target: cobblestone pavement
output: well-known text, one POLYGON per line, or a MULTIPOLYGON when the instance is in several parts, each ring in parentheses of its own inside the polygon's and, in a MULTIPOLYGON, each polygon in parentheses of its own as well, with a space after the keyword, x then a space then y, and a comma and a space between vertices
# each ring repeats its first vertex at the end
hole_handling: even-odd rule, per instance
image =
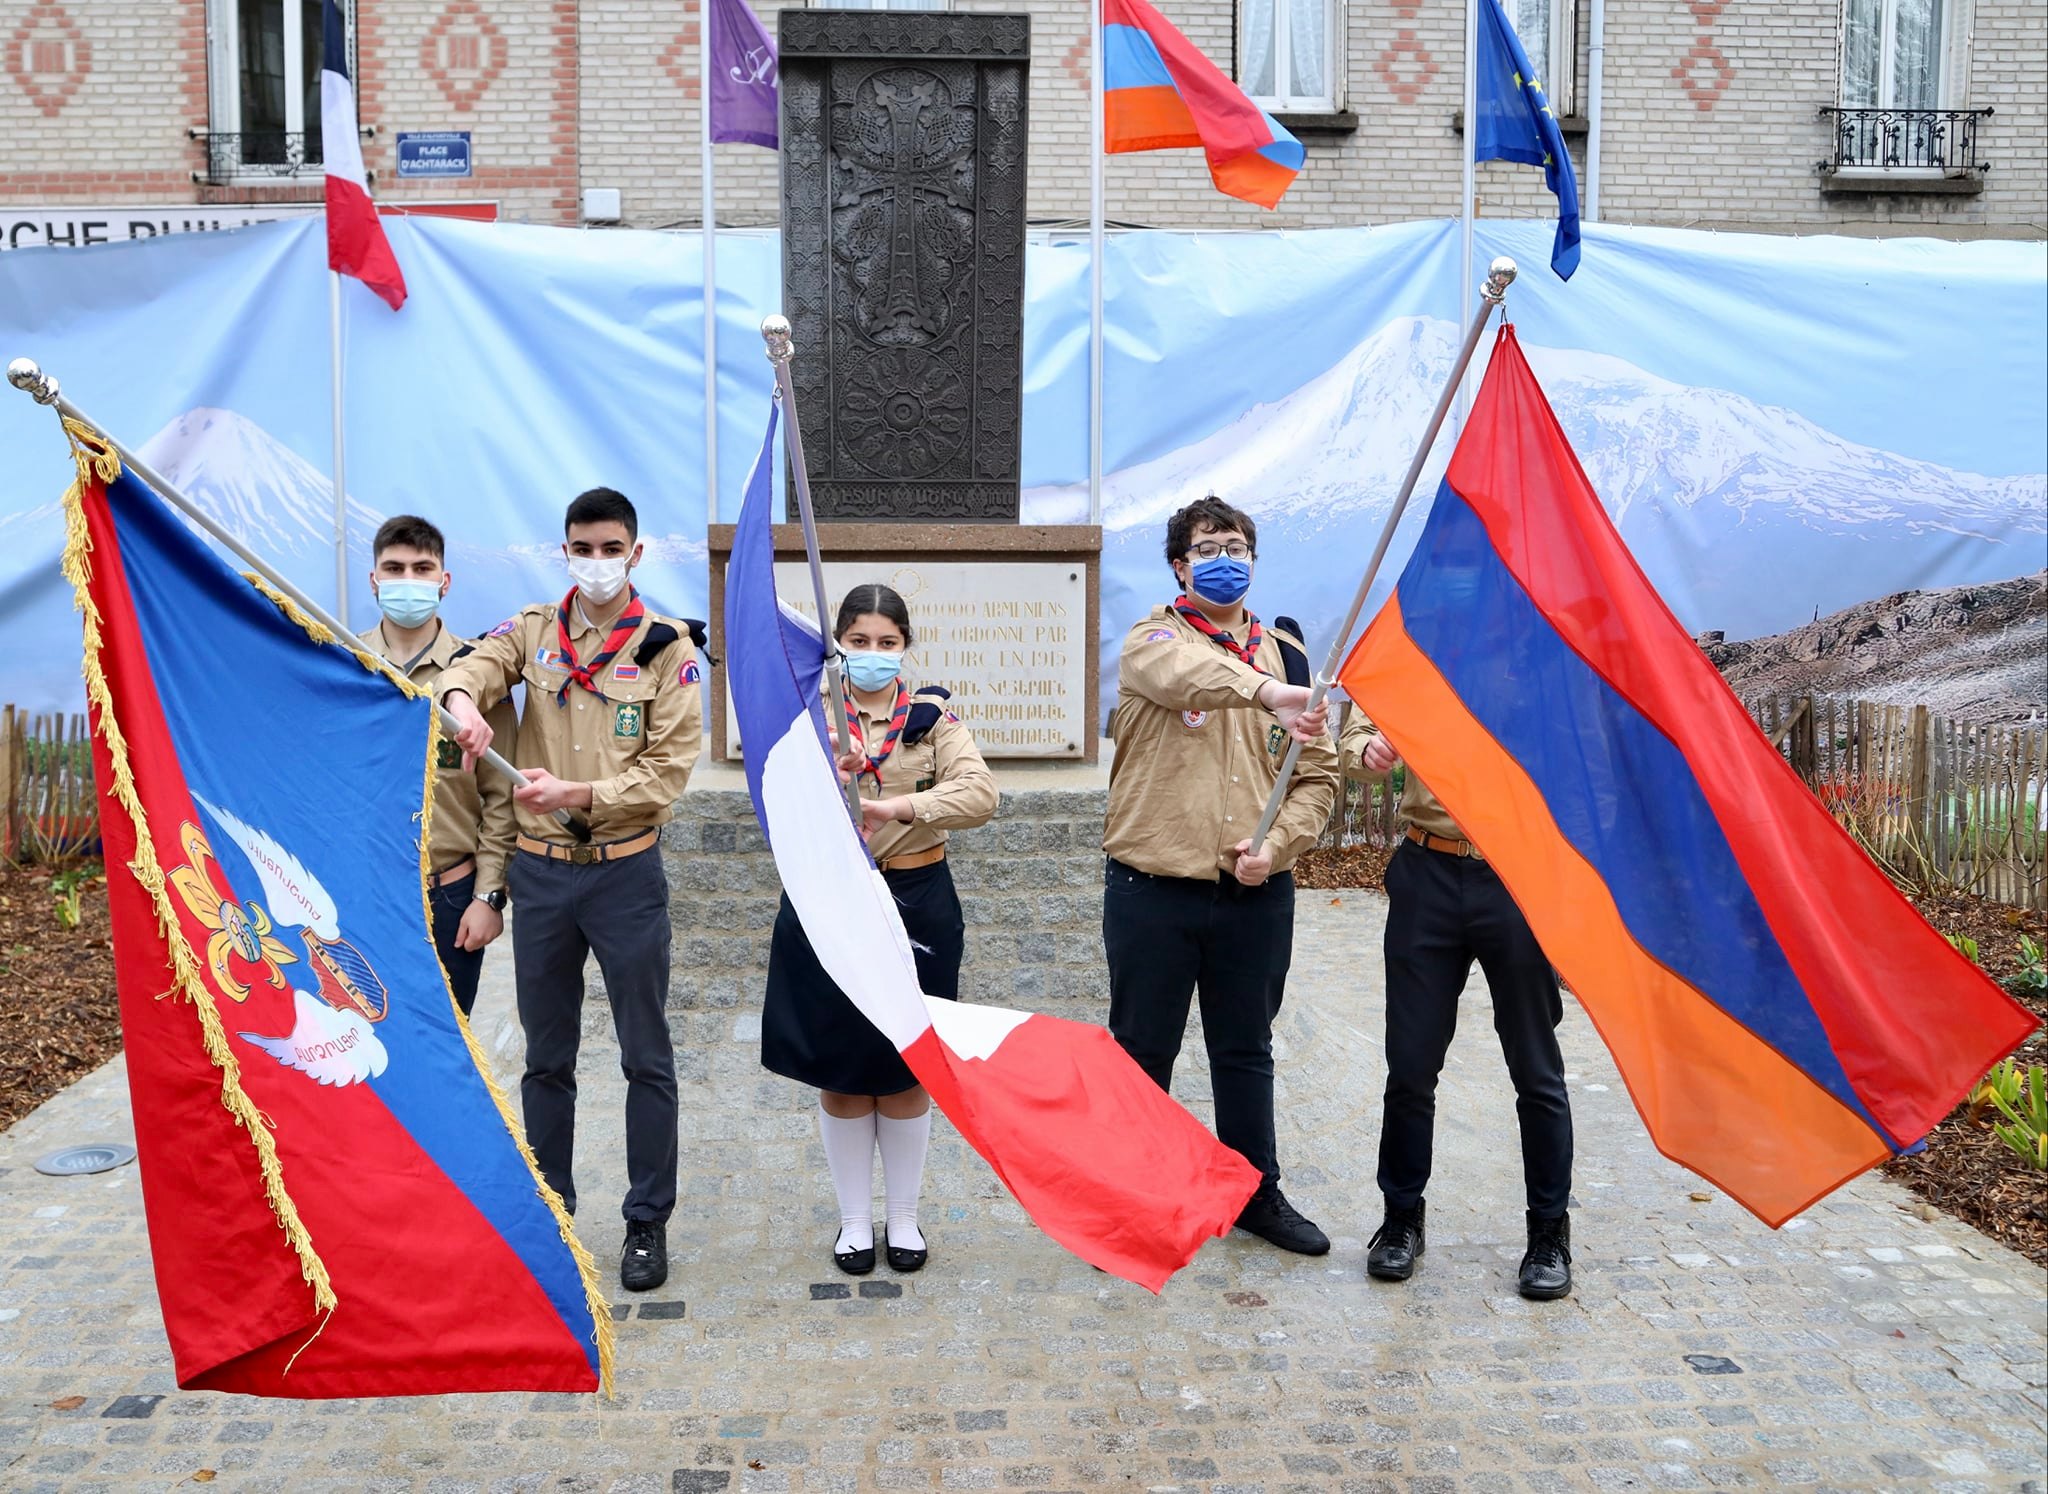
MULTIPOLYGON (((1240 1234, 1214 1243, 1158 1297, 1098 1274, 1040 1236, 949 1129, 937 1136, 924 1213, 935 1259, 922 1275, 849 1281, 829 1267, 832 1208, 808 1093, 758 1069, 752 1011, 678 1013, 685 1142, 671 1286, 631 1302, 615 1286, 621 1229, 601 1202, 622 1193, 620 1080, 592 1021, 581 1124, 586 1240, 608 1266, 619 1323, 618 1398, 504 1395, 387 1402, 272 1403, 175 1389, 156 1308, 135 1169, 68 1181, 35 1174, 32 1160, 68 1141, 133 1138, 122 1065, 110 1064, 0 1137, 0 1489, 168 1489, 196 1476, 227 1489, 841 1490, 1076 1489, 1222 1491, 1803 1487, 2043 1488, 2044 1273, 1871 1175, 1775 1234, 1653 1152, 1592 1026, 1572 1007, 1565 1028, 1579 1138, 1576 1294, 1559 1304, 1526 1304, 1513 1291, 1522 1215, 1511 1098, 1476 977, 1444 1084, 1429 1253, 1412 1283, 1386 1286, 1363 1277, 1365 1241, 1376 1222, 1380 898, 1305 892, 1281 1053, 1281 1142, 1289 1189, 1337 1242, 1321 1261, 1284 1256, 1240 1234)), ((507 956, 488 963, 478 1028, 508 1073, 517 1061, 507 956)), ((1187 1064, 1188 1093, 1206 1092, 1206 1075, 1187 1064)))

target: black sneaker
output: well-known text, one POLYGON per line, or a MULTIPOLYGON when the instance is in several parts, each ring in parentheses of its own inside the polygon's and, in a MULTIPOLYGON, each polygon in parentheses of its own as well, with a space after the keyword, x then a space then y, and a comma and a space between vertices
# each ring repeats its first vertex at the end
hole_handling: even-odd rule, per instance
POLYGON ((1311 1256, 1326 1254, 1330 1247, 1329 1239, 1322 1230, 1299 1213, 1271 1179, 1265 1179, 1236 1219, 1236 1226, 1284 1250, 1311 1256))
POLYGON ((1557 1300, 1569 1294, 1572 1285, 1569 1220, 1568 1213, 1545 1219, 1532 1211, 1528 1213, 1529 1246, 1519 1268, 1518 1290, 1523 1297, 1533 1300, 1557 1300))
POLYGON ((665 1227, 661 1222, 628 1220, 626 1224, 625 1240, 620 1263, 620 1282, 626 1290, 637 1292, 653 1290, 663 1285, 668 1277, 668 1262, 665 1243, 665 1227))
POLYGON ((1418 1259, 1425 1252, 1425 1202, 1419 1199, 1411 1211, 1388 1208, 1384 1222, 1370 1240, 1367 1261, 1367 1273, 1374 1278, 1393 1281, 1405 1281, 1412 1276, 1418 1259))

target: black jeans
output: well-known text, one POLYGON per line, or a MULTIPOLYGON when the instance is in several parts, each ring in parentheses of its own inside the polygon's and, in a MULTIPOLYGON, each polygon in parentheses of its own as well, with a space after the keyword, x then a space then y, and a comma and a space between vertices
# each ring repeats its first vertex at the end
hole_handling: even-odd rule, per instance
POLYGON ((1423 1197, 1431 1174, 1436 1086, 1456 1025, 1459 997, 1475 959, 1485 976, 1494 1007, 1494 1024, 1515 1089, 1528 1209, 1546 1217, 1564 1213, 1568 1207, 1574 1136, 1556 1029, 1562 1015, 1561 991, 1555 972, 1514 901, 1489 865, 1405 842, 1392 858, 1385 880, 1390 902, 1385 938, 1387 1079, 1378 1173, 1379 1186, 1390 1208, 1411 1208, 1423 1197))
POLYGON ((1280 1009, 1291 956, 1294 891, 1292 873, 1280 873, 1257 887, 1245 887, 1226 874, 1213 881, 1153 876, 1109 859, 1106 864, 1103 927, 1111 985, 1109 1028, 1113 1036, 1160 1087, 1169 1090, 1173 1066, 1181 1046, 1192 998, 1199 993, 1219 1139, 1246 1157, 1270 1181, 1279 1178, 1274 1116, 1273 1020, 1280 1009))
POLYGON ((484 955, 484 950, 465 951, 456 946, 455 939, 461 920, 474 895, 476 878, 474 872, 445 886, 429 888, 432 934, 439 957, 461 1011, 466 1017, 473 1011, 484 955))
POLYGON ((527 1138, 545 1178, 573 1212, 576 1202, 572 1169, 585 957, 596 954, 611 1007, 627 1089, 625 1122, 628 1189, 621 1212, 628 1221, 666 1222, 675 1207, 678 1163, 678 1107, 673 1046, 665 1010, 669 987, 671 937, 666 876, 658 847, 615 861, 577 865, 519 850, 508 869, 516 916, 512 923, 518 1011, 527 1047, 522 1099, 527 1138))

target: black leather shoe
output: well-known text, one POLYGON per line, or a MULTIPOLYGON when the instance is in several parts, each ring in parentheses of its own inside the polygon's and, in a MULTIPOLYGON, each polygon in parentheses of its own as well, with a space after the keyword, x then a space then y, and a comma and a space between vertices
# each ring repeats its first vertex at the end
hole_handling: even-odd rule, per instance
POLYGON ((1543 1218, 1532 1211, 1528 1213, 1529 1246, 1519 1268, 1518 1290, 1523 1297, 1533 1300, 1556 1300, 1564 1297, 1572 1290, 1569 1215, 1561 1214, 1552 1218, 1543 1218))
POLYGON ((1236 1221, 1236 1226, 1284 1250, 1311 1256, 1328 1253, 1330 1240, 1323 1231, 1297 1211, 1271 1179, 1266 1179, 1247 1203, 1236 1221))
POLYGON ((837 1240, 835 1236, 834 1263, 841 1272, 855 1276, 863 1276, 871 1273, 876 1266, 877 1252, 873 1245, 859 1249, 840 1250, 836 1248, 837 1240))
POLYGON ((665 1243, 665 1226, 660 1222, 628 1220, 626 1226, 625 1241, 620 1264, 621 1285, 628 1291, 640 1292, 656 1289, 664 1284, 668 1275, 668 1262, 665 1243))
POLYGON ((1369 1243, 1367 1271, 1372 1278, 1404 1282, 1412 1276, 1417 1262, 1425 1249, 1425 1202, 1419 1199, 1412 1210, 1398 1210, 1390 1207, 1382 1224, 1369 1243))
POLYGON ((913 1273, 922 1269, 927 1263, 929 1256, 928 1248, 910 1249, 900 1248, 888 1242, 885 1230, 884 1238, 886 1258, 891 1269, 900 1273, 913 1273))

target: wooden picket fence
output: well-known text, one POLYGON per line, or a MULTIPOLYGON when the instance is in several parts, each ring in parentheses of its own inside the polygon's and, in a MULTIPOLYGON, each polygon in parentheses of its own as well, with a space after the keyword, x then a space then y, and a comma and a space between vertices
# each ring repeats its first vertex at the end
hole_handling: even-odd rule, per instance
MULTIPOLYGON (((1814 696, 1773 696, 1745 702, 1753 717, 1833 815, 1895 879, 1914 886, 1951 886, 2013 906, 2048 909, 2048 724, 1981 726, 1937 717, 1927 708, 1814 696)), ((1399 786, 1346 782, 1319 844, 1329 846, 1394 844, 1399 786)))
POLYGON ((88 720, 84 714, 31 714, 10 704, 0 708, 0 852, 0 858, 15 865, 36 862, 59 865, 99 855, 100 832, 88 720))
POLYGON ((1747 703, 1752 715, 1839 822, 1895 877, 1910 884, 1950 886, 2014 906, 2048 909, 2048 724, 1985 726, 1937 717, 1926 707, 1802 695, 1761 697, 1747 703))

